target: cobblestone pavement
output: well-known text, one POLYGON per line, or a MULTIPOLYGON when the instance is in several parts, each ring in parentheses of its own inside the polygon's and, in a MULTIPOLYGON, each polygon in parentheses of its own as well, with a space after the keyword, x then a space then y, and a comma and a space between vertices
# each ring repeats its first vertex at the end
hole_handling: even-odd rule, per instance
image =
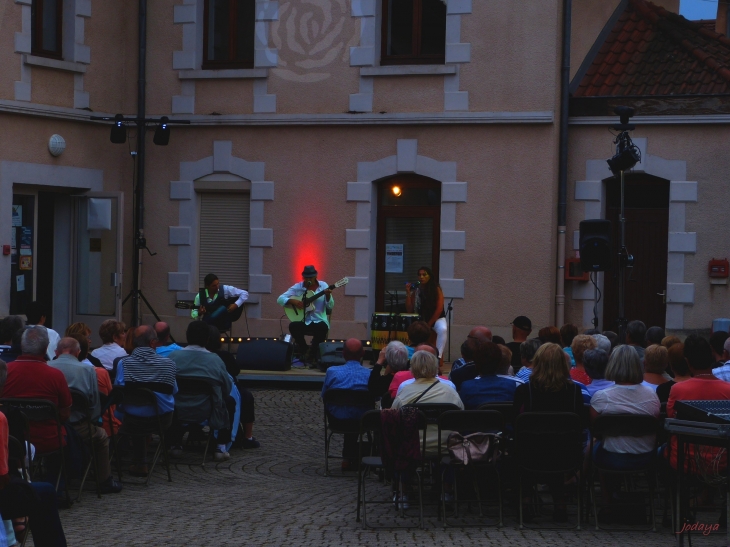
MULTIPOLYGON (((557 531, 517 530, 513 512, 506 513, 504 528, 453 528, 443 531, 433 507, 426 508, 426 530, 362 530, 355 519, 357 482, 354 474, 341 475, 337 459, 333 460, 334 476, 324 477, 322 407, 316 391, 255 391, 257 420, 255 434, 262 444, 259 450, 233 450, 230 461, 223 464, 208 463, 204 469, 199 465, 200 455, 194 451, 178 461, 172 471, 173 482, 168 484, 163 466, 159 465, 148 488, 125 476, 125 490, 117 495, 106 495, 99 501, 90 490, 73 508, 60 512, 70 546, 158 546, 278 545, 324 547, 329 546, 386 544, 393 547, 421 545, 448 546, 497 545, 501 547, 543 545, 564 547, 589 545, 593 547, 607 545, 670 546, 675 539, 667 528, 657 532, 609 532, 590 529, 557 531)), ((713 534, 707 537, 693 537, 693 545, 725 545, 724 535, 713 534)), ((373 514, 375 523, 387 522, 393 506, 384 506, 373 514)), ((373 479, 369 492, 385 490, 373 479)), ((416 521, 407 517, 394 521, 399 524, 416 521)))

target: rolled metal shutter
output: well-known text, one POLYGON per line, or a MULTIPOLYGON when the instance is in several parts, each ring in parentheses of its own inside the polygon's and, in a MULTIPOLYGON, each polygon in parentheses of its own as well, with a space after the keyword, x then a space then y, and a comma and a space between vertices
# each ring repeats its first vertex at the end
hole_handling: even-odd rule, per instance
POLYGON ((199 281, 202 288, 204 277, 209 273, 215 273, 222 284, 231 285, 248 290, 249 278, 250 206, 250 195, 246 193, 210 193, 200 193, 201 203, 199 253, 199 281))

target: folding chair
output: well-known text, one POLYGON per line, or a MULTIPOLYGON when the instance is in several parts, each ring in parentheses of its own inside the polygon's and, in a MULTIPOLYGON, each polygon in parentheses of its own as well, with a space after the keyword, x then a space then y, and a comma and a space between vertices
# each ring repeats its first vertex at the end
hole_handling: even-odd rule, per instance
MULTIPOLYGON (((213 412, 213 401, 215 397, 215 393, 214 388, 206 378, 196 377, 187 377, 177 376, 178 393, 175 395, 176 407, 179 400, 193 400, 197 409, 199 409, 200 415, 195 417, 196 419, 195 423, 201 423, 209 420, 213 412)), ((205 438, 205 445, 202 464, 200 465, 204 467, 209 447, 213 438, 213 428, 209 428, 208 434, 205 438)), ((186 419, 181 421, 188 423, 186 419)))
POLYGON ((478 408, 478 410, 498 411, 503 417, 505 426, 511 428, 514 424, 514 408, 512 402, 490 402, 481 404, 478 408))
MULTIPOLYGON (((114 415, 113 408, 121 403, 123 399, 122 394, 122 390, 118 387, 114 387, 107 396, 101 392, 99 393, 101 408, 100 417, 100 421, 103 421, 103 417, 106 416, 109 423, 110 431, 110 446, 113 448, 109 451, 113 454, 116 448, 117 438, 114 425, 114 415)), ((121 463, 120 458, 116 458, 119 481, 122 481, 121 463)))
POLYGON ((26 448, 24 443, 11 435, 9 435, 9 465, 11 469, 15 467, 20 470, 22 479, 30 482, 30 476, 26 464, 26 448))
MULTIPOLYGON (((442 431, 454 431, 464 435, 475 432, 501 434, 504 429, 504 420, 502 414, 496 411, 482 410, 459 410, 457 411, 448 411, 440 415, 438 423, 439 431, 439 455, 441 459, 442 470, 441 481, 441 491, 444 492, 444 479, 447 466, 454 468, 455 474, 459 472, 469 474, 477 496, 476 500, 462 500, 466 501, 477 501, 479 510, 479 516, 483 517, 481 493, 476 475, 480 470, 491 469, 497 477, 497 486, 499 519, 496 526, 503 527, 502 491, 500 474, 495 460, 488 460, 472 462, 467 465, 453 459, 446 451, 442 441, 442 431)), ((458 518, 459 495, 458 490, 458 480, 454 480, 454 516, 458 518)), ((448 527, 445 496, 442 496, 442 504, 443 524, 444 528, 448 527)), ((500 444, 498 435, 491 455, 498 453, 500 444)), ((460 523, 458 527, 473 526, 483 526, 483 523, 471 524, 460 523)))
POLYGON ((72 398, 72 410, 81 413, 84 417, 79 421, 86 424, 88 435, 88 440, 91 450, 91 457, 84 470, 76 501, 80 501, 84 485, 90 469, 93 463, 94 469, 94 476, 96 480, 96 489, 98 498, 101 498, 101 494, 98 465, 96 454, 96 449, 94 445, 92 423, 91 417, 93 413, 93 409, 91 403, 85 393, 73 388, 69 388, 72 398))
POLYGON ((150 431, 159 435, 160 441, 156 450, 146 478, 145 485, 149 484, 155 466, 161 455, 167 471, 168 482, 172 482, 169 461, 165 444, 165 428, 162 423, 155 391, 161 392, 168 391, 172 395, 172 386, 167 384, 151 383, 133 383, 129 382, 122 386, 117 386, 122 392, 123 404, 135 407, 148 407, 153 409, 155 421, 151 422, 151 429, 140 431, 129 431, 129 427, 125 428, 124 422, 120 431, 120 436, 142 436, 146 438, 150 431))
MULTIPOLYGON (((515 453, 519 479, 519 529, 524 529, 523 510, 523 482, 526 477, 532 479, 553 475, 559 481, 563 481, 565 473, 575 473, 581 469, 583 458, 583 425, 580 415, 569 412, 527 412, 517 416, 515 423, 515 453)), ((576 529, 580 531, 581 492, 583 477, 578 489, 577 496, 578 515, 576 529)), ((565 529, 565 527, 559 526, 552 528, 565 529)))
POLYGON ((638 437, 651 435, 656 436, 659 431, 660 423, 658 419, 649 415, 626 414, 598 415, 591 428, 591 439, 589 457, 589 468, 588 479, 596 529, 613 530, 621 530, 626 528, 612 528, 600 527, 596 501, 595 484, 595 478, 598 473, 607 475, 626 476, 644 474, 648 483, 651 526, 648 530, 656 532, 656 520, 654 502, 656 474, 656 440, 651 451, 652 457, 645 465, 629 470, 618 470, 597 464, 593 457, 594 438, 602 440, 608 437, 621 436, 638 437))
POLYGON ((374 408, 375 404, 375 399, 369 391, 365 390, 352 390, 333 389, 325 391, 323 396, 324 418, 325 452, 325 476, 329 476, 329 459, 343 459, 340 457, 329 455, 332 435, 337 434, 343 435, 348 434, 352 434, 357 435, 360 430, 359 420, 344 420, 338 419, 331 415, 327 409, 328 405, 342 406, 358 408, 365 412, 374 408))
POLYGON ((64 490, 66 495, 66 499, 69 505, 72 503, 68 490, 68 477, 66 467, 66 456, 64 448, 63 435, 63 425, 57 407, 53 402, 44 399, 22 398, 1 398, 0 404, 9 406, 14 408, 21 412, 27 419, 30 423, 54 421, 56 426, 58 444, 56 448, 48 452, 41 452, 36 450, 34 461, 37 459, 39 468, 45 460, 56 455, 60 460, 60 465, 58 474, 55 483, 55 488, 57 492, 59 488, 62 476, 64 479, 64 490))
MULTIPOLYGON (((368 501, 366 494, 366 477, 369 471, 378 469, 392 474, 392 470, 387 469, 381 456, 363 455, 363 444, 359 443, 358 485, 357 522, 361 522, 362 528, 394 528, 390 526, 372 526, 367 521, 367 504, 386 505, 393 504, 390 498, 380 501, 368 501), (362 506, 362 521, 360 510, 362 506)), ((373 440, 382 448, 383 436, 381 410, 370 410, 364 414, 360 422, 359 434, 361 439, 364 435, 372 435, 373 440)), ((417 425, 419 436, 423 441, 419 443, 420 460, 413 463, 417 465, 423 465, 424 459, 427 421, 425 415, 421 412, 417 412, 417 425)), ((417 473, 418 481, 419 507, 419 517, 418 524, 419 528, 424 528, 423 509, 423 482, 421 473, 417 473)), ((405 516, 403 505, 399 503, 401 511, 401 517, 405 516)), ((397 528, 412 528, 408 526, 397 526, 397 528)))

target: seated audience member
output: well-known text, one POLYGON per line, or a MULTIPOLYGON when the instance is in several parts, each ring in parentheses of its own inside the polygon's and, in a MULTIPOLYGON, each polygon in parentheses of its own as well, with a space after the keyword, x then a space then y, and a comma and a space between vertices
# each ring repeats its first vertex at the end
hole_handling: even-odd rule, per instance
MULTIPOLYGON (((730 400, 730 384, 721 380, 713 374, 714 361, 709 343, 703 338, 697 335, 691 334, 685 339, 683 353, 690 371, 692 378, 675 384, 671 388, 667 405, 667 417, 672 418, 676 417, 675 403, 679 401, 692 400, 730 400)), ((708 465, 725 469, 727 462, 726 454, 719 465, 712 463, 719 453, 719 447, 706 450, 703 454, 703 458, 708 465)), ((677 443, 676 436, 671 436, 670 464, 675 470, 677 467, 677 443)), ((695 458, 693 445, 689 444, 689 455, 685 460, 691 470, 695 467, 692 463, 695 458)))
POLYGON ((665 338, 665 331, 662 327, 654 326, 647 329, 645 336, 646 344, 651 345, 655 344, 657 345, 661 345, 661 341, 665 338))
POLYGON ((55 357, 55 348, 61 336, 54 330, 52 328, 46 327, 45 323, 47 322, 49 313, 46 306, 40 302, 34 301, 28 303, 26 306, 26 326, 43 326, 47 329, 49 340, 49 344, 47 352, 47 357, 49 361, 55 357))
POLYGON ((428 343, 431 333, 431 329, 427 322, 423 321, 415 321, 407 328, 407 332, 410 344, 407 347, 408 353, 410 358, 416 350, 415 348, 420 345, 428 343))
POLYGON ((661 344, 663 346, 669 349, 672 345, 676 344, 681 343, 681 341, 678 337, 674 335, 670 335, 662 339, 661 344))
MULTIPOLYGON (((527 340, 532 330, 532 325, 530 319, 525 316, 517 316, 512 323, 512 335, 513 341, 505 344, 512 352, 512 362, 511 364, 515 372, 519 371, 521 365, 520 352, 520 345, 527 340)), ((493 341, 490 336, 489 341, 493 341)))
POLYGON ((601 334, 594 334, 592 336, 596 342, 596 349, 600 349, 604 351, 609 358, 613 348, 611 342, 605 335, 601 334))
POLYGON ((483 326, 478 326, 471 329, 462 347, 462 351, 467 350, 461 360, 463 364, 455 369, 453 366, 448 378, 455 385, 458 390, 463 382, 475 378, 477 374, 475 366, 473 362, 473 353, 479 341, 491 342, 493 338, 491 330, 487 327, 483 326))
POLYGON ((114 358, 112 365, 112 369, 110 372, 112 378, 116 378, 117 366, 120 360, 127 356, 131 354, 134 349, 133 341, 135 328, 130 328, 126 330, 124 337, 124 342, 122 347, 126 355, 121 355, 114 358))
POLYGON ((102 346, 92 351, 91 355, 97 358, 107 370, 112 370, 115 358, 127 356, 127 352, 121 346, 125 340, 126 329, 124 324, 112 319, 108 319, 103 322, 99 329, 99 335, 103 343, 102 346))
MULTIPOLYGON (((370 373, 368 369, 362 366, 362 361, 364 354, 364 350, 360 341, 350 337, 343 346, 343 356, 346 360, 345 364, 337 366, 332 366, 327 369, 321 394, 322 398, 327 391, 335 389, 346 390, 367 391, 370 373)), ((360 407, 334 405, 328 404, 326 409, 330 417, 331 424, 336 426, 338 422, 348 423, 353 421, 358 422, 367 409, 360 407)), ((356 464, 357 456, 357 434, 346 434, 344 437, 342 453, 342 471, 350 470, 356 464)))
POLYGON ((171 333, 169 324, 165 322, 158 322, 153 326, 157 335, 159 344, 156 349, 157 354, 162 356, 167 357, 174 351, 184 349, 170 339, 171 333))
POLYGON ((730 382, 730 337, 724 343, 723 357, 727 359, 725 364, 721 366, 715 367, 713 370, 713 374, 717 377, 727 382, 730 382))
POLYGON ((583 363, 586 373, 591 379, 591 383, 585 387, 592 400, 593 395, 597 392, 614 385, 614 382, 605 378, 605 373, 609 358, 608 354, 603 349, 591 349, 585 351, 583 357, 583 363))
MULTIPOLYGON (((496 335, 494 336, 493 337, 492 342, 498 345, 505 346, 506 348, 506 342, 504 338, 500 336, 496 335)), ((511 356, 511 350, 510 352, 510 358, 511 356)))
POLYGON ((579 334, 578 327, 572 324, 564 324, 560 329, 560 334, 563 348, 565 352, 569 355, 571 363, 571 367, 575 367, 575 362, 573 357, 571 345, 574 338, 579 334))
MULTIPOLYGON (((133 330, 133 343, 134 349, 130 355, 123 358, 118 362, 115 384, 120 386, 142 383, 160 385, 159 391, 153 390, 157 400, 157 409, 162 427, 169 428, 172 421, 175 402, 174 395, 177 391, 176 374, 176 364, 170 359, 156 354, 157 336, 152 326, 142 325, 133 330)), ((118 407, 118 413, 122 415, 122 424, 121 433, 132 435, 132 465, 129 472, 134 476, 147 476, 148 472, 146 449, 147 434, 157 430, 158 422, 154 410, 146 406, 140 407, 121 403, 118 407)))
MULTIPOLYGON (((394 399, 399 392, 403 384, 413 383, 415 377, 410 369, 409 370, 401 371, 395 373, 388 389, 390 396, 394 399)), ((416 347, 416 351, 426 351, 438 356, 438 350, 433 346, 427 344, 423 344, 416 347)), ((454 384, 444 376, 438 376, 437 378, 441 381, 446 383, 456 389, 454 384)))
MULTIPOLYGON (((617 346, 619 341, 618 334, 612 331, 604 331, 603 330, 602 335, 609 339, 611 343, 611 352, 617 346)), ((609 351, 609 355, 610 357, 610 353, 609 351)))
MULTIPOLYGON (((571 412, 581 415, 585 412, 581 388, 571 380, 569 359, 559 344, 545 343, 537 351, 534 359, 533 372, 528 383, 520 385, 515 392, 513 407, 516 416, 524 412, 571 412)), ((564 480, 562 476, 558 478, 552 478, 548 484, 554 501, 553 520, 564 523, 567 519, 567 509, 565 503, 564 480)))
POLYGON ((23 329, 24 325, 23 319, 19 316, 15 315, 9 315, 0 320, 0 359, 3 359, 7 363, 12 362, 20 353, 13 350, 13 337, 15 334, 23 329))
MULTIPOLYGON (((48 336, 46 328, 42 326, 37 326, 26 329, 23 333, 21 342, 22 354, 13 362, 8 365, 8 373, 3 396, 7 398, 35 398, 49 400, 56 405, 62 421, 67 421, 70 415, 72 400, 66 380, 62 372, 45 364, 48 344, 48 336)), ((29 439, 39 453, 47 453, 58 449, 58 434, 55 419, 42 422, 31 422, 29 439)))
POLYGON ((495 402, 509 402, 513 401, 516 388, 524 382, 516 378, 499 374, 499 368, 504 366, 504 355, 499 346, 491 342, 478 341, 474 354, 475 363, 478 375, 475 379, 465 381, 460 388, 459 395, 467 410, 476 410, 481 404, 495 402))
POLYGON ((660 345, 652 344, 645 349, 643 381, 642 385, 656 392, 658 386, 667 382, 672 379, 665 372, 669 365, 667 349, 660 345))
MULTIPOLYGON (((96 457, 96 466, 101 493, 119 493, 123 486, 112 478, 109 453, 109 439, 103 429, 92 424, 100 418, 100 404, 97 375, 94 368, 79 361, 80 347, 79 343, 75 338, 65 337, 60 340, 56 348, 56 359, 48 363, 49 366, 62 372, 70 389, 74 389, 84 394, 88 400, 92 409, 91 441, 94 445, 96 457)), ((71 410, 69 422, 83 440, 89 440, 89 428, 83 413, 77 410, 71 410)), ((104 374, 108 377, 106 370, 100 369, 104 374)))
POLYGON ((521 367, 516 375, 517 378, 524 382, 530 381, 528 380, 533 371, 533 363, 534 357, 541 344, 539 338, 533 338, 520 344, 519 349, 521 360, 521 367))
POLYGON ((230 352, 222 349, 221 334, 218 328, 213 325, 209 325, 209 340, 206 349, 221 358, 229 374, 240 391, 242 389, 242 385, 238 382, 238 378, 241 368, 237 361, 235 356, 230 352))
POLYGON ((724 331, 717 331, 712 333, 709 339, 709 343, 711 347, 714 361, 715 359, 715 364, 713 368, 723 366, 728 359, 725 355, 724 345, 728 338, 728 333, 724 331))
POLYGON ((63 336, 76 338, 81 345, 83 343, 79 340, 83 337, 86 341, 86 351, 82 345, 81 353, 85 356, 79 360, 95 367, 99 367, 105 370, 100 360, 89 354, 92 342, 91 336, 92 332, 91 328, 83 322, 78 322, 68 326, 63 336))
POLYGON ((639 356, 640 360, 643 360, 645 351, 644 347, 646 342, 645 335, 646 337, 646 326, 641 320, 633 320, 628 323, 626 329, 626 345, 633 347, 639 356))
POLYGON ((581 383, 587 387, 591 382, 591 378, 586 372, 583 363, 583 357, 585 350, 594 349, 598 346, 596 341, 592 336, 586 335, 578 335, 573 339, 572 348, 573 356, 576 366, 570 369, 570 375, 573 380, 581 383))
POLYGON ((198 395, 189 396, 179 392, 175 400, 175 416, 168 435, 172 455, 178 456, 182 455, 182 441, 185 430, 184 425, 202 423, 209 418, 209 425, 215 432, 217 444, 214 456, 214 461, 221 462, 231 458, 226 448, 231 439, 236 408, 236 401, 231 395, 234 386, 232 378, 228 373, 222 360, 204 347, 209 343, 210 331, 208 324, 201 321, 192 321, 187 325, 186 336, 188 345, 169 354, 169 358, 175 362, 178 378, 191 378, 202 379, 212 386, 214 395, 210 404, 212 408, 204 401, 205 397, 198 395))
MULTIPOLYGON (((635 350, 629 346, 621 345, 612 354, 606 372, 606 378, 616 384, 593 394, 590 412, 592 421, 601 416, 615 414, 625 414, 648 415, 658 418, 660 413, 660 402, 653 389, 642 384, 644 378, 640 360, 635 350)), ((616 470, 629 470, 643 467, 651 461, 655 454, 655 435, 641 437, 623 436, 606 437, 594 445, 593 458, 601 466, 616 470)), ((607 476, 601 476, 601 486, 605 506, 612 505, 615 488, 607 476)), ((654 345, 649 347, 662 347, 654 345)))
MULTIPOLYGON (((422 350, 417 350, 411 359, 411 369, 415 379, 413 383, 404 385, 393 402, 392 408, 397 409, 410 404, 454 404, 460 409, 464 409, 463 403, 455 389, 446 383, 439 381, 437 377, 438 369, 438 357, 432 353, 422 350)), ((438 429, 436 424, 429 424, 427 431, 426 448, 427 452, 436 452, 438 445, 438 429)))
POLYGON ((493 343, 497 344, 502 354, 502 359, 500 365, 498 369, 498 373, 507 376, 515 376, 513 367, 511 365, 512 357, 512 353, 510 349, 503 344, 495 342, 493 338, 493 343))
POLYGON ((380 350, 377 361, 370 372, 368 383, 368 389, 375 398, 381 398, 381 408, 390 408, 392 401, 388 389, 396 372, 405 371, 408 367, 408 351, 405 345, 399 341, 391 341, 388 345, 380 350))
MULTIPOLYGON (((691 375, 684 354, 684 344, 680 342, 669 347, 668 352, 668 360, 670 369, 673 375, 673 379, 663 384, 657 386, 656 393, 661 403, 667 403, 671 389, 675 384, 683 382, 691 378, 691 375)), ((716 376, 718 369, 714 369, 713 372, 716 376)))
POLYGON ((529 382, 518 386, 515 392, 514 403, 515 415, 525 412, 537 411, 556 412, 574 412, 579 414, 583 413, 583 398, 580 386, 571 380, 569 369, 569 362, 560 346, 552 343, 547 343, 540 346, 535 355, 532 374, 529 382))
POLYGON ((538 333, 538 337, 543 344, 548 343, 554 343, 560 345, 562 348, 562 340, 560 335, 560 331, 557 327, 553 326, 549 326, 541 329, 538 333))

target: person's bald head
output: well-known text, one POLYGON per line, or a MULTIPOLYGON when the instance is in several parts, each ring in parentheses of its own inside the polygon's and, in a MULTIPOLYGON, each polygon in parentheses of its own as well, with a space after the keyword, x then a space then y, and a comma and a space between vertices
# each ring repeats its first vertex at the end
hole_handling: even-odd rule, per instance
POLYGON ((170 335, 170 327, 168 323, 164 322, 158 322, 154 324, 154 329, 157 335, 158 340, 161 344, 165 344, 168 340, 170 335))
POLYGON ((64 337, 57 344, 55 352, 56 356, 59 356, 63 354, 69 354, 78 357, 80 350, 80 346, 79 341, 72 337, 64 337))
POLYGON ((343 350, 343 357, 348 361, 361 361, 364 354, 364 350, 361 341, 355 338, 350 338, 344 343, 343 350))
POLYGON ((138 327, 134 330, 133 343, 133 348, 148 347, 155 347, 157 344, 157 335, 154 328, 148 325, 143 325, 138 327))
POLYGON ((425 351, 430 353, 438 357, 438 350, 432 346, 428 344, 421 344, 415 348, 415 351, 425 351))
POLYGON ((475 326, 469 333, 467 337, 473 339, 482 340, 486 342, 491 342, 493 337, 491 329, 485 326, 475 326))

